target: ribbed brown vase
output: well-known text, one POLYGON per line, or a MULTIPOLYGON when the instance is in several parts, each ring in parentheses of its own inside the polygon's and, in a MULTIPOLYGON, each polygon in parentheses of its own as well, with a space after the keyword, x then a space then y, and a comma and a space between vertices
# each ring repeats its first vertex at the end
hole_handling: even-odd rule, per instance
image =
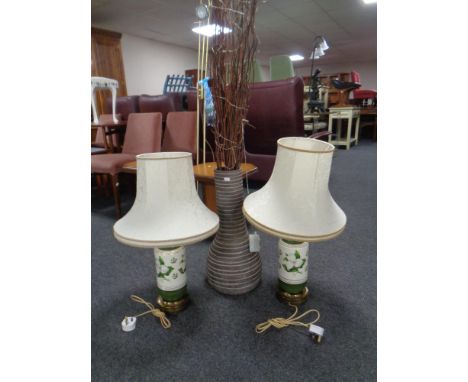
POLYGON ((219 229, 210 247, 207 266, 208 272, 208 282, 214 289, 224 294, 235 295, 246 293, 254 289, 259 283, 261 279, 261 260, 258 253, 251 253, 249 249, 249 237, 245 219, 242 212, 243 196, 243 188, 241 170, 227 171, 215 170, 215 183, 217 210, 220 220, 219 229))

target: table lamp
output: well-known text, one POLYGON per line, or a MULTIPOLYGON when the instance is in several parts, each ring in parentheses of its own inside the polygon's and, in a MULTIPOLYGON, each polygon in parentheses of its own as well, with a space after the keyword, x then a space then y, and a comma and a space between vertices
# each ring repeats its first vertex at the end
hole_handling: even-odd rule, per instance
POLYGON ((137 155, 137 190, 135 202, 129 212, 114 225, 114 236, 119 242, 133 247, 154 248, 154 253, 156 264, 156 277, 158 292, 157 302, 163 310, 174 313, 183 309, 188 302, 185 251, 185 246, 198 242, 215 234, 219 225, 219 217, 202 203, 196 190, 192 164, 192 154, 184 152, 160 152, 137 155))
POLYGON ((248 196, 243 203, 243 212, 247 220, 255 227, 264 232, 280 238, 278 263, 279 283, 278 297, 290 303, 297 304, 305 302, 309 293, 306 285, 308 277, 308 254, 309 242, 317 242, 337 237, 344 229, 347 217, 333 199, 329 191, 328 184, 334 150, 334 146, 326 142, 314 139, 298 137, 287 137, 277 140, 277 154, 272 175, 264 187, 248 196))

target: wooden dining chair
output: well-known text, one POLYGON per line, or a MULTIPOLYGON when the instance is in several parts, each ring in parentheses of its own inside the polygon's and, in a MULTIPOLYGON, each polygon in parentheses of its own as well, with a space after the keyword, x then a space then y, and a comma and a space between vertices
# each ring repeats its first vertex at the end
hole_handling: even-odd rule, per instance
MULTIPOLYGON (((98 126, 97 131, 95 139, 91 146, 91 154, 93 155, 105 153, 110 151, 110 146, 108 141, 108 137, 106 137, 105 128, 104 126, 98 126)), ((114 123, 112 114, 102 114, 99 118, 100 124, 104 125, 107 124, 111 125, 114 123)), ((117 147, 119 143, 117 135, 112 135, 110 139, 112 139, 114 147, 117 147)), ((116 116, 119 121, 121 120, 121 115, 117 114, 116 116)))
POLYGON ((192 154, 193 159, 195 159, 196 151, 196 123, 197 113, 195 112, 183 111, 185 112, 170 112, 167 114, 166 127, 164 134, 162 146, 162 151, 180 151, 193 153, 192 154))
MULTIPOLYGON (((110 137, 106 137, 106 130, 104 126, 99 126, 95 128, 97 129, 96 134, 94 140, 91 144, 91 155, 98 155, 112 152, 108 139, 112 139, 114 148, 117 147, 118 141, 117 136, 113 135, 110 137)), ((107 176, 101 176, 101 174, 96 174, 96 184, 99 195, 104 189, 106 196, 108 192, 107 187, 107 176)), ((103 125, 107 124, 111 125, 114 123, 112 114, 102 114, 100 117, 100 121, 103 125)), ((119 122, 121 119, 121 115, 116 113, 116 117, 119 122)))
POLYGON ((157 152, 161 151, 162 123, 162 113, 134 113, 129 115, 126 132, 122 152, 97 155, 91 156, 91 172, 94 174, 104 174, 110 176, 116 211, 117 218, 121 217, 121 211, 119 189, 119 181, 118 176, 124 164, 136 160, 136 156, 140 154, 147 153, 157 152))

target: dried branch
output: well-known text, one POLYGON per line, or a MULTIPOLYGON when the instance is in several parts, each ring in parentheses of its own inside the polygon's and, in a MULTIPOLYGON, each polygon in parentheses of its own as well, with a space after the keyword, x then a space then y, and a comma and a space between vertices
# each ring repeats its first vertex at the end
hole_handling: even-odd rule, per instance
POLYGON ((209 74, 212 79, 211 87, 216 115, 213 131, 215 139, 215 158, 218 168, 228 170, 239 169, 244 153, 244 126, 247 122, 246 117, 247 111, 249 75, 251 71, 257 46, 257 40, 255 32, 255 16, 257 4, 257 0, 212 0, 210 9, 212 23, 232 29, 232 33, 221 33, 212 37, 212 44, 209 54, 209 74))

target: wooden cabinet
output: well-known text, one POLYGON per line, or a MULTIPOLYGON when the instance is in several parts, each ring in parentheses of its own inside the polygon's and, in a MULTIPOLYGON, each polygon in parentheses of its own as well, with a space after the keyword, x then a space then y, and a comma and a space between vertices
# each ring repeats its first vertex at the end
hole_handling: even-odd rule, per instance
MULTIPOLYGON (((115 79, 119 82, 118 96, 126 96, 127 92, 121 45, 121 34, 92 27, 91 32, 91 56, 92 60, 91 67, 91 75, 105 77, 115 79)), ((96 90, 96 105, 98 114, 102 114, 104 111, 105 99, 111 95, 110 90, 96 90)))
MULTIPOLYGON (((197 76, 198 74, 198 69, 189 69, 185 70, 185 76, 193 76, 193 81, 192 83, 195 88, 196 84, 200 79, 199 80, 197 76)), ((205 76, 204 71, 202 71, 201 74, 202 78, 206 77, 205 76)))

